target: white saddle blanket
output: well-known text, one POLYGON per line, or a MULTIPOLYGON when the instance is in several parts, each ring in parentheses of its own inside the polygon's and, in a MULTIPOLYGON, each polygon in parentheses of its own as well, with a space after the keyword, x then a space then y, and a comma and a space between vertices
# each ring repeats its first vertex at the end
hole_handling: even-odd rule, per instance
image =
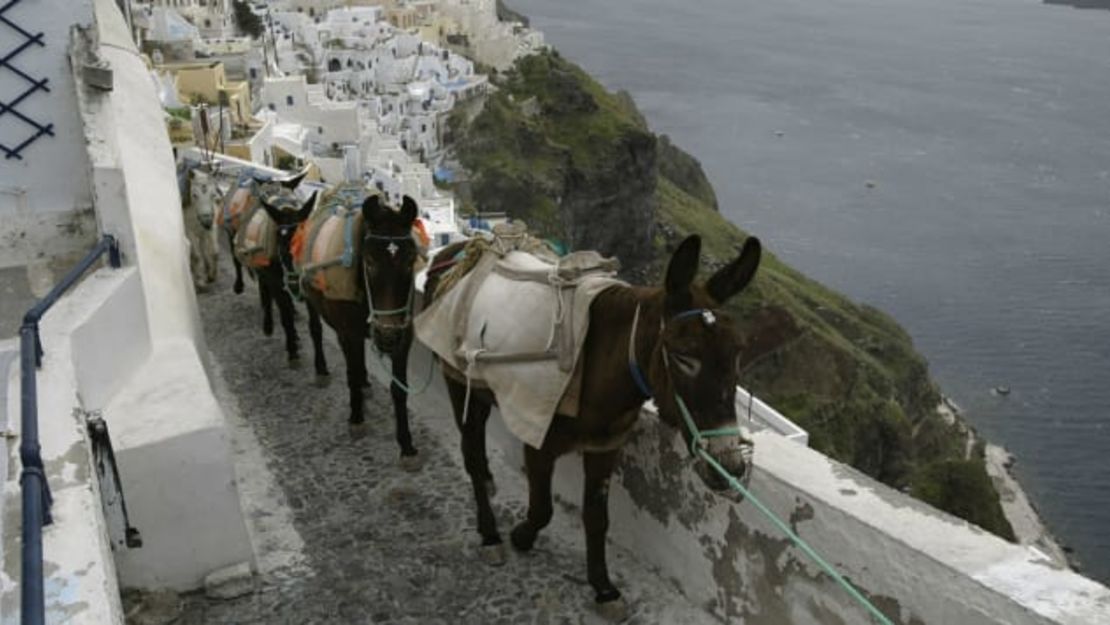
MULTIPOLYGON (((615 278, 615 263, 591 252, 571 254, 554 265, 525 252, 511 251, 503 257, 488 251, 470 272, 414 320, 416 336, 447 363, 488 387, 494 393, 507 428, 525 443, 539 449, 557 411, 572 381, 589 325, 589 307, 596 296, 609 287, 626 284, 615 278)), ((571 409, 576 417, 576 398, 571 409)))

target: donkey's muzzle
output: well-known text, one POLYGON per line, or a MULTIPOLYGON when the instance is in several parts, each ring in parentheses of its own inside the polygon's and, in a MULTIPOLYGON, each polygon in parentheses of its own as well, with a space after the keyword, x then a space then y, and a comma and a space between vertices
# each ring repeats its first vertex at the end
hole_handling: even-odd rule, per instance
POLYGON ((394 324, 381 320, 375 320, 371 327, 371 335, 375 345, 380 352, 389 353, 400 346, 403 340, 407 326, 400 323, 394 324))
POLYGON ((754 447, 750 440, 737 436, 730 436, 711 440, 705 450, 721 469, 719 469, 703 458, 696 465, 696 471, 708 488, 721 495, 737 501, 744 499, 742 493, 735 489, 730 481, 729 476, 744 485, 748 483, 751 472, 754 447))

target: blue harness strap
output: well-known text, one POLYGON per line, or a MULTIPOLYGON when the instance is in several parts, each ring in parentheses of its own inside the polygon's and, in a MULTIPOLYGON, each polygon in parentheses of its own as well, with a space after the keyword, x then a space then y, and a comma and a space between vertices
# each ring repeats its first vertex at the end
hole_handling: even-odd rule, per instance
POLYGON ((352 267, 354 263, 354 223, 355 211, 349 210, 344 214, 344 248, 342 256, 342 266, 346 268, 352 267))
POLYGON ((641 369, 638 364, 635 353, 635 348, 639 316, 640 316, 640 306, 637 305, 634 315, 629 340, 628 359, 628 363, 631 376, 642 394, 651 399, 654 395, 641 369))

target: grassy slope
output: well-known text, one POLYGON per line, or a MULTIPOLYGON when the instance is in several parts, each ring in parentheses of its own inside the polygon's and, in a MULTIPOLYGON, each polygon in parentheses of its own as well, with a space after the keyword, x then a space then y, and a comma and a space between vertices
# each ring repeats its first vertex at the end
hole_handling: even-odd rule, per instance
MULTIPOLYGON (((965 458, 966 438, 960 427, 946 424, 935 412, 940 398, 922 357, 914 351, 910 337, 890 318, 872 307, 857 304, 796 272, 768 253, 750 291, 729 306, 751 344, 753 360, 743 383, 810 432, 812 447, 1005 537, 1013 538, 982 462, 981 449, 965 458)), ((490 211, 489 204, 506 204, 546 236, 563 236, 558 229, 559 201, 567 181, 568 162, 578 169, 600 166, 626 143, 625 136, 649 131, 630 99, 611 94, 580 69, 554 54, 528 58, 503 80, 481 114, 469 126, 456 118, 458 158, 474 177, 472 200, 490 211)), ((710 206, 704 183, 689 175, 677 182, 660 173, 655 179, 656 260, 638 268, 641 275, 657 275, 670 249, 687 233, 702 235, 704 253, 710 268, 732 258, 746 235, 710 206)), ((659 172, 690 171, 686 155, 676 168, 660 162, 659 172)))

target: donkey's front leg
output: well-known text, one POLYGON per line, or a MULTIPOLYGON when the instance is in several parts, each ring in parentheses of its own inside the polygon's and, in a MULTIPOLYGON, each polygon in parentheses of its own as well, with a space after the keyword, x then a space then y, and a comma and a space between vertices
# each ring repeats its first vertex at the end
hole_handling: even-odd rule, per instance
MULTIPOLYGON (((299 344, 299 339, 294 319, 294 302, 288 292, 279 287, 273 296, 276 302, 284 333, 287 353, 288 366, 293 369, 300 367, 299 344)), ((274 281, 271 286, 280 285, 282 277, 278 273, 279 279, 274 281)), ((260 279, 260 284, 264 281, 260 279)))
POLYGON ((408 390, 407 368, 412 340, 412 335, 410 331, 406 340, 401 341, 391 354, 392 378, 390 388, 394 411, 395 421, 395 436, 401 452, 400 465, 403 470, 410 471, 415 471, 420 468, 421 462, 418 451, 413 445, 407 408, 408 390))
POLYGON ((538 532, 548 525, 553 514, 551 483, 556 458, 554 454, 524 445, 524 458, 529 490, 529 501, 526 518, 513 529, 510 535, 512 544, 518 551, 529 551, 533 546, 538 532))
POLYGON ((486 424, 491 408, 489 401, 472 395, 468 406, 466 402, 467 391, 466 386, 445 377, 457 425, 462 435, 461 446, 465 469, 471 481, 477 510, 477 523, 482 542, 479 551, 480 557, 488 563, 494 565, 504 564, 505 558, 502 539, 497 528, 497 523, 490 501, 488 458, 485 453, 486 424), (467 420, 462 420, 465 411, 467 420))
POLYGON ((263 334, 268 337, 273 335, 274 330, 273 309, 273 297, 264 280, 260 279, 257 283, 260 300, 260 305, 263 317, 263 334))
POLYGON ((322 325, 320 315, 312 301, 305 301, 309 319, 308 321, 310 337, 312 341, 314 354, 314 365, 316 377, 316 385, 322 387, 327 386, 329 379, 329 375, 322 342, 322 325))
POLYGON ((224 230, 227 234, 229 254, 231 258, 235 272, 235 280, 233 286, 233 292, 240 295, 244 290, 244 283, 242 273, 242 267, 235 253, 234 234, 229 230, 224 230))
POLYGON ((610 580, 606 563, 605 542, 609 524, 608 511, 608 496, 609 480, 618 458, 618 452, 614 450, 597 453, 583 453, 584 473, 583 519, 586 535, 588 581, 594 589, 598 611, 606 618, 613 621, 623 621, 628 615, 627 604, 621 599, 621 595, 610 580))
POLYGON ((365 375, 365 342, 360 332, 348 332, 338 332, 340 344, 345 357, 347 382, 349 394, 349 406, 350 410, 348 422, 349 432, 352 439, 363 438, 367 432, 364 414, 364 393, 363 382, 365 375))

